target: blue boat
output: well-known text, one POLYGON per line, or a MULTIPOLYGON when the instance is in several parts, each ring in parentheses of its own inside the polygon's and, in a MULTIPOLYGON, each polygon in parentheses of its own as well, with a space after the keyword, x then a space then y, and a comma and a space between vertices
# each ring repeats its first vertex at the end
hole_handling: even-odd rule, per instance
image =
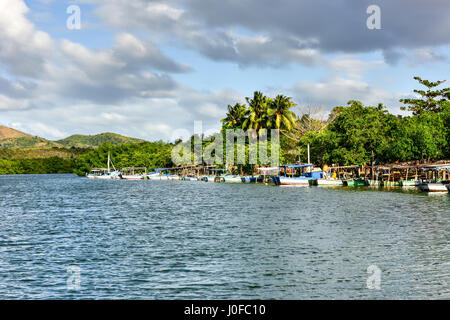
POLYGON ((285 185, 286 186, 309 186, 309 180, 318 179, 323 178, 323 171, 317 172, 312 172, 313 165, 309 164, 303 165, 292 165, 280 166, 280 169, 284 169, 284 176, 273 176, 272 179, 275 185, 281 186, 285 185), (301 171, 299 176, 294 176, 294 172, 297 170, 301 171), (289 168, 291 172, 291 176, 286 175, 289 168), (310 169, 307 172, 306 169, 310 169))

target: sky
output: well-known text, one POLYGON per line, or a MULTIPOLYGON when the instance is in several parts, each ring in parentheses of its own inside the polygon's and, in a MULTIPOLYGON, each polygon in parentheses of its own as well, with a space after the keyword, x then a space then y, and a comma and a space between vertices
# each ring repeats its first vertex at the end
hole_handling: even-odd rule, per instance
POLYGON ((55 0, 0 0, 0 124, 49 139, 59 139, 74 134, 92 134, 112 132, 148 140, 172 141, 181 129, 193 131, 194 121, 202 121, 204 130, 217 130, 229 104, 242 103, 257 90, 271 96, 284 94, 293 98, 300 113, 303 108, 321 108, 328 111, 351 100, 360 100, 366 105, 385 104, 391 112, 401 115, 399 99, 414 96, 413 89, 420 88, 413 76, 431 80, 450 80, 450 0, 280 0, 276 2, 267 0, 85 0, 74 1, 55 0), (74 12, 67 9, 72 6, 79 8, 79 28, 74 28, 74 12), (379 7, 379 16, 367 8, 372 5, 379 7))

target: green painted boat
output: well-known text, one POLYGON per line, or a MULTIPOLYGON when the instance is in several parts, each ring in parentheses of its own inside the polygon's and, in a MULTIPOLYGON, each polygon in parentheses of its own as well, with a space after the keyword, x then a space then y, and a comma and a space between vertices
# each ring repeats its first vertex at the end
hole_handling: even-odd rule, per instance
POLYGON ((357 187, 362 186, 366 186, 368 185, 368 181, 364 179, 360 178, 356 178, 358 179, 345 180, 344 182, 344 186, 353 186, 357 187))
POLYGON ((400 181, 382 181, 382 186, 385 187, 399 187, 401 186, 400 181))

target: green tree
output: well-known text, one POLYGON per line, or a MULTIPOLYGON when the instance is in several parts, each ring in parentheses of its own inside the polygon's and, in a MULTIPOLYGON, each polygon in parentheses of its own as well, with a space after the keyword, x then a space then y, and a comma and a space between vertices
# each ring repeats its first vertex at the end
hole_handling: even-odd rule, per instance
POLYGON ((243 124, 247 117, 248 113, 248 111, 245 104, 241 104, 237 103, 234 106, 228 105, 228 111, 225 118, 221 120, 222 124, 223 124, 223 128, 229 129, 242 128, 243 124))
POLYGON ((292 98, 282 95, 277 95, 275 99, 271 100, 268 106, 267 111, 269 127, 275 128, 281 130, 291 130, 294 126, 296 122, 295 115, 290 109, 296 105, 291 99, 292 98))
POLYGON ((254 129, 257 131, 263 128, 267 128, 269 124, 267 114, 268 104, 270 103, 271 99, 267 97, 260 91, 255 91, 253 98, 246 97, 246 99, 249 106, 249 112, 248 116, 245 120, 242 127, 245 129, 254 129))
MULTIPOLYGON (((450 88, 446 88, 439 90, 434 90, 432 89, 440 85, 446 80, 433 82, 427 80, 423 80, 417 76, 413 78, 428 89, 426 90, 419 90, 415 89, 414 92, 420 95, 422 99, 402 99, 399 101, 409 106, 408 107, 408 111, 412 111, 414 115, 419 115, 426 111, 440 112, 444 106, 449 104, 450 92, 450 88)), ((401 107, 402 110, 406 110, 406 107, 401 107)))

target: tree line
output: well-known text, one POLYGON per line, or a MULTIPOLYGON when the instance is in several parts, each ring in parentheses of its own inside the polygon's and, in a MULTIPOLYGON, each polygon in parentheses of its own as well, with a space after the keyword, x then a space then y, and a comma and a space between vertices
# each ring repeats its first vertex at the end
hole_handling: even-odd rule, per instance
POLYGON ((418 98, 400 100, 405 106, 401 109, 412 112, 411 116, 403 117, 389 113, 385 105, 371 106, 364 106, 360 101, 350 100, 347 106, 338 106, 333 108, 327 119, 320 119, 315 112, 304 112, 300 116, 291 110, 295 105, 290 97, 279 95, 274 99, 267 97, 259 91, 255 92, 253 98, 246 98, 248 105, 237 103, 233 106, 228 105, 228 111, 225 118, 221 120, 223 128, 260 129, 278 128, 281 132, 281 148, 282 162, 296 162, 300 160, 306 162, 307 144, 311 149, 311 161, 317 165, 331 164, 350 165, 360 165, 372 162, 383 163, 414 160, 434 160, 450 158, 450 148, 448 144, 450 136, 450 88, 435 89, 446 81, 433 82, 415 77, 418 82, 427 88, 423 90, 414 90, 418 98))

